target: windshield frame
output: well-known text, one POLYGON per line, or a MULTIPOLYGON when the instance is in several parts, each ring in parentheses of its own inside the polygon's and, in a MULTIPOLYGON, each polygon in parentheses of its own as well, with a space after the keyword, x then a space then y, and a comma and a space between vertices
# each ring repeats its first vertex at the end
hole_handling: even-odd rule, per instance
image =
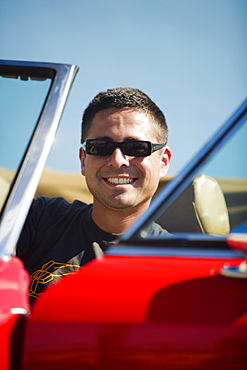
POLYGON ((54 139, 67 99, 75 77, 79 68, 74 65, 53 63, 10 61, 0 60, 0 74, 5 77, 25 79, 51 79, 51 85, 44 103, 36 125, 18 170, 14 179, 10 190, 2 210, 0 224, 0 258, 8 257, 13 253, 32 201, 41 175, 54 139))

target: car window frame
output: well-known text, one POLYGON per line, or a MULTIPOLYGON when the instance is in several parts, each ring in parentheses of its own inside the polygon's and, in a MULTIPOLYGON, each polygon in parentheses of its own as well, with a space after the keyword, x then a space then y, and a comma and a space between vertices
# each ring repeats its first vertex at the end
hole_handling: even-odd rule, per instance
POLYGON ((38 119, 22 160, 14 179, 2 210, 0 224, 0 258, 7 258, 14 254, 15 247, 26 218, 40 178, 53 142, 72 84, 79 69, 76 65, 53 63, 0 60, 0 75, 5 77, 25 79, 51 79, 51 84, 38 119))

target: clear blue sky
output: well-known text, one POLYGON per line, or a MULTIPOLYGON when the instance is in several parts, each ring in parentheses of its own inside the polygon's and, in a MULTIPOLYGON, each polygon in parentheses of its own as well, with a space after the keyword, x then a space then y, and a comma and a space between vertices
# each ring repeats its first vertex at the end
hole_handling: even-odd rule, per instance
POLYGON ((247 86, 247 0, 0 0, 0 58, 7 59, 58 62, 77 64, 80 68, 64 114, 54 147, 48 161, 48 166, 58 170, 79 172, 78 150, 80 143, 80 123, 83 110, 97 92, 113 87, 128 86, 140 88, 150 96, 164 112, 168 122, 170 133, 169 144, 174 153, 170 173, 174 174, 182 167, 239 105, 246 98, 247 86))

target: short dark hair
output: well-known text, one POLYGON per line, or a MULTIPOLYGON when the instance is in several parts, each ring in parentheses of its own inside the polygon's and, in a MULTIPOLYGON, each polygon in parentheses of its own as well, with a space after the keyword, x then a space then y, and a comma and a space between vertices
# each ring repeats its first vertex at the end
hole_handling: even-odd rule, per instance
POLYGON ((166 145, 168 134, 168 129, 165 117, 163 113, 153 101, 144 93, 140 90, 135 88, 124 87, 126 88, 120 88, 108 89, 107 91, 98 93, 89 104, 85 110, 83 114, 82 120, 81 135, 81 142, 82 144, 85 140, 90 129, 90 125, 94 117, 97 112, 111 108, 115 108, 119 109, 130 108, 150 115, 150 116, 158 126, 160 129, 160 133, 161 139, 166 145))

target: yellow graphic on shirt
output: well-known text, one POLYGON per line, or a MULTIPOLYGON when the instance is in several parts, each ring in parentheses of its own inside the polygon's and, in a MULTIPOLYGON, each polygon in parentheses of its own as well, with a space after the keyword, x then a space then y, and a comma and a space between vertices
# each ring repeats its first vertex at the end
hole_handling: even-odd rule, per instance
POLYGON ((33 272, 30 278, 31 278, 31 283, 30 288, 28 293, 29 297, 37 298, 43 293, 39 293, 37 292, 39 285, 40 284, 45 285, 51 282, 51 281, 55 281, 62 277, 63 276, 73 274, 77 271, 74 271, 80 268, 80 266, 79 265, 75 265, 64 263, 60 263, 52 261, 49 261, 42 266, 41 269, 37 270, 33 272))

